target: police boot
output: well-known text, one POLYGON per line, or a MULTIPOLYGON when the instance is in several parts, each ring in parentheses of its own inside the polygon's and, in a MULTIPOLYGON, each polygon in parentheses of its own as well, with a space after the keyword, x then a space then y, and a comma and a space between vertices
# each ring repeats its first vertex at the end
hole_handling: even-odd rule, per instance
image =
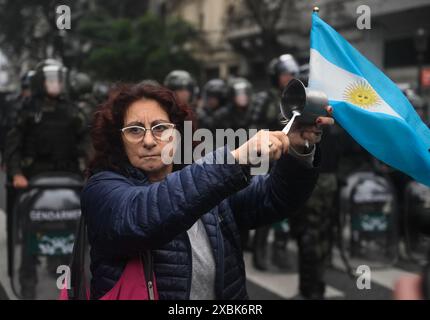
POLYGON ((264 271, 268 269, 267 254, 267 237, 270 230, 270 225, 265 227, 257 228, 254 237, 253 264, 255 268, 259 270, 264 271))
POLYGON ((324 299, 325 289, 324 275, 325 265, 324 255, 322 253, 322 244, 317 242, 317 238, 313 237, 312 234, 306 233, 298 238, 299 252, 299 289, 300 293, 305 299, 314 300, 320 300, 324 299))
POLYGON ((288 270, 290 266, 289 267, 289 263, 287 247, 288 238, 289 234, 283 231, 276 230, 275 233, 275 237, 274 241, 272 245, 272 263, 280 269, 283 270, 288 270))

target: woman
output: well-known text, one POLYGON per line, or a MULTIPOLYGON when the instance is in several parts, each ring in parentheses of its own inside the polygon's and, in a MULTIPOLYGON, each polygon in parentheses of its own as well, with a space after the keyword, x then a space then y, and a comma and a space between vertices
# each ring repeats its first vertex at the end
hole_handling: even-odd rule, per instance
MULTIPOLYGON (((317 172, 312 164, 314 151, 302 155, 306 139, 313 146, 321 137, 321 130, 316 126, 294 131, 288 137, 281 132, 260 132, 238 149, 231 151, 226 147, 218 149, 191 165, 182 168, 166 165, 161 156, 164 147, 176 137, 168 134, 174 128, 182 134, 185 120, 190 118, 189 109, 178 101, 171 91, 163 87, 144 85, 118 87, 95 115, 92 131, 95 154, 89 169, 90 177, 82 193, 82 212, 87 222, 89 239, 91 247, 91 298, 98 299, 108 292, 120 278, 127 262, 143 251, 150 250, 152 254, 159 299, 247 299, 245 269, 240 242, 239 229, 250 229, 277 221, 294 214, 310 195, 317 178, 317 172), (269 175, 250 177, 249 161, 245 155, 248 149, 276 161, 269 175), (209 164, 212 160, 221 158, 235 164, 209 164), (263 138, 270 140, 266 145, 262 144, 263 138)), ((333 123, 331 118, 322 117, 318 120, 321 125, 333 123)))

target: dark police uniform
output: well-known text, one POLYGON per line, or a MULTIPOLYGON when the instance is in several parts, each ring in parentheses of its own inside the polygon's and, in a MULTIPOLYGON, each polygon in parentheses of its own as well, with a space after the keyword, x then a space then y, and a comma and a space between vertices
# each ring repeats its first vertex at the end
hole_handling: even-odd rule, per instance
POLYGON ((33 98, 25 102, 17 121, 16 125, 8 134, 5 152, 5 157, 9 176, 12 177, 17 174, 22 174, 28 178, 30 178, 38 174, 51 171, 64 171, 68 172, 79 173, 79 157, 83 155, 83 151, 81 144, 86 132, 86 122, 84 114, 68 101, 63 98, 54 99, 48 98, 33 98))
MULTIPOLYGON (((81 148, 86 129, 84 115, 70 102, 61 97, 56 99, 48 98, 35 98, 26 100, 22 108, 15 127, 8 133, 5 152, 5 157, 7 168, 8 178, 11 182, 16 174, 23 174, 28 180, 41 173, 52 172, 80 173, 79 158, 86 151, 81 148)), ((20 272, 21 294, 24 299, 34 299, 37 280, 36 267, 38 263, 38 257, 25 248, 22 252, 20 272)), ((8 188, 8 215, 12 214, 16 195, 15 188, 8 188)), ((58 264, 58 260, 50 258, 47 262, 52 273, 58 264)), ((24 231, 29 228, 23 225, 24 231)), ((29 235, 25 231, 26 239, 29 235)))

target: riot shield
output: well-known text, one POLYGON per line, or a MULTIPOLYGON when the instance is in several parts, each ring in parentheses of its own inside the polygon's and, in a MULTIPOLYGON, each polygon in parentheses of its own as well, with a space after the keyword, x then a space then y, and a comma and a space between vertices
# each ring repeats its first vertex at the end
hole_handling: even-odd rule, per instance
POLYGON ((80 204, 80 194, 83 184, 82 178, 76 175, 64 173, 46 173, 32 178, 27 189, 20 191, 16 198, 14 208, 10 216, 9 231, 10 243, 9 250, 11 286, 18 299, 35 300, 49 300, 58 298, 61 287, 64 283, 61 277, 68 270, 79 219, 81 215, 80 204))
POLYGON ((389 180, 384 177, 371 172, 357 172, 348 177, 346 186, 342 187, 341 194, 342 238, 349 262, 353 269, 361 265, 366 265, 373 268, 383 268, 394 264, 398 258, 398 209, 394 190, 389 180))

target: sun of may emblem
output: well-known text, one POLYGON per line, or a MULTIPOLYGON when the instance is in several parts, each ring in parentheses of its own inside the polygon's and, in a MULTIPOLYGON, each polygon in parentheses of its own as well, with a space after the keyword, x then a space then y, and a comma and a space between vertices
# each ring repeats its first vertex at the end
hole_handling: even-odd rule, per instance
POLYGON ((374 107, 380 104, 380 99, 376 91, 366 82, 361 80, 347 86, 344 93, 344 99, 348 102, 365 109, 370 109, 368 108, 374 107))

